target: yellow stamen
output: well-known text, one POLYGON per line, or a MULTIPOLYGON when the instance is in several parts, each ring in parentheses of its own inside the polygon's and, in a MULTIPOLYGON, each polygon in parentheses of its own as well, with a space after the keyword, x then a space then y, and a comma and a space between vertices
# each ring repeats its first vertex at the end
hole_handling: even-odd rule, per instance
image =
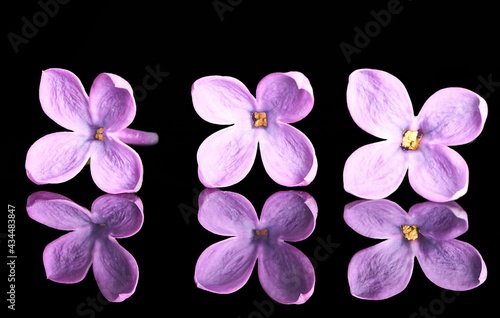
POLYGON ((263 229, 259 230, 255 230, 255 234, 258 236, 266 236, 268 234, 268 230, 266 229, 263 229))
POLYGON ((402 225, 401 227, 404 237, 408 240, 413 241, 411 240, 416 240, 418 237, 418 226, 414 225, 411 226, 407 225, 402 225))
POLYGON ((107 226, 103 223, 98 224, 102 227, 103 227, 107 226))
POLYGON ((419 147, 421 140, 423 137, 423 132, 419 130, 415 131, 407 129, 403 133, 403 137, 401 145, 402 150, 417 150, 419 147))
POLYGON ((267 116, 265 112, 253 112, 252 117, 253 115, 253 119, 254 127, 267 127, 267 116))
POLYGON ((104 140, 103 129, 101 126, 100 128, 98 128, 95 135, 95 139, 101 141, 103 141, 104 140))

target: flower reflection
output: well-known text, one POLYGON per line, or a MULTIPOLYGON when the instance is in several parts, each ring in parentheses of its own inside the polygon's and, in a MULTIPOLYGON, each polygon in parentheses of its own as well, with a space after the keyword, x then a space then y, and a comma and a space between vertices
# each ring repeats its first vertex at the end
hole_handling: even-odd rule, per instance
POLYGON ((451 290, 460 291, 472 289, 483 283, 487 276, 487 269, 480 253, 471 245, 455 238, 468 231, 468 218, 466 212, 455 202, 439 203, 430 201, 413 205, 407 213, 397 204, 384 198, 379 200, 358 200, 345 205, 344 219, 351 228, 363 236, 376 239, 384 239, 380 243, 357 252, 352 258, 348 267, 348 279, 352 295, 361 299, 378 300, 389 298, 403 291, 408 284, 412 274, 415 257, 427 278, 439 287, 451 290))
POLYGON ((200 193, 198 220, 204 228, 216 234, 230 237, 210 246, 202 252, 195 266, 195 282, 199 288, 215 293, 226 294, 237 291, 246 284, 257 261, 258 275, 261 285, 267 294, 275 301, 284 304, 301 304, 307 301, 314 291, 315 275, 313 266, 307 256, 289 243, 303 240, 309 236, 315 228, 317 212, 317 204, 312 196, 303 191, 284 191, 278 192, 269 197, 264 205, 259 219, 255 209, 248 199, 237 193, 215 189, 206 189, 200 193))
POLYGON ((120 302, 130 297, 135 291, 138 280, 138 266, 134 257, 117 242, 117 238, 123 238, 131 236, 138 232, 143 223, 143 207, 141 199, 133 194, 106 194, 101 196, 94 201, 90 211, 60 194, 42 191, 31 194, 27 201, 27 212, 31 218, 45 225, 56 229, 70 232, 48 244, 43 253, 43 261, 47 278, 55 282, 72 284, 82 281, 91 266, 98 286, 104 297, 110 302, 120 302))

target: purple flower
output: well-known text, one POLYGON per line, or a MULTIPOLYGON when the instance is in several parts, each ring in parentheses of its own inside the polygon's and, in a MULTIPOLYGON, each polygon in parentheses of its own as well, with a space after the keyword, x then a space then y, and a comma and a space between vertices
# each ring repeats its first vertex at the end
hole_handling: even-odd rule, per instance
POLYGON ((363 146, 350 155, 345 164, 344 171, 344 187, 347 192, 365 199, 380 199, 386 197, 395 191, 402 182, 408 169, 408 180, 415 191, 427 200, 439 202, 456 200, 467 192, 469 175, 467 163, 451 146, 460 145, 471 142, 479 135, 483 128, 487 115, 487 105, 484 99, 477 94, 464 88, 450 87, 442 89, 433 94, 423 105, 418 115, 414 116, 412 105, 407 90, 399 79, 386 72, 370 69, 358 69, 350 75, 347 90, 347 102, 349 111, 355 123, 368 133, 385 140, 363 146))
POLYGON ((70 284, 82 281, 91 266, 98 286, 104 297, 111 302, 120 302, 131 296, 135 291, 138 280, 138 266, 134 257, 117 242, 117 238, 129 237, 138 232, 143 223, 143 206, 141 200, 133 194, 105 194, 95 200, 90 211, 78 205, 64 196, 50 192, 40 191, 32 194, 27 200, 27 212, 31 218, 45 225, 59 230, 70 231, 47 245, 43 253, 43 261, 48 279, 56 282, 70 284))
POLYGON ((28 150, 25 165, 28 177, 36 184, 61 183, 69 180, 79 173, 90 159, 90 168, 93 179, 99 188, 108 193, 136 192, 141 188, 143 177, 143 167, 139 155, 127 144, 142 145, 152 145, 158 142, 158 134, 126 128, 135 119, 136 107, 131 86, 119 76, 108 73, 102 73, 94 80, 88 96, 79 80, 72 72, 62 69, 52 68, 42 72, 39 94, 41 105, 46 115, 68 131, 49 134, 36 141, 28 150))
POLYGON ((317 168, 317 160, 312 143, 303 133, 289 124, 301 120, 311 111, 314 102, 313 91, 308 79, 300 72, 290 72, 286 73, 272 73, 263 78, 257 86, 256 97, 253 97, 245 85, 235 78, 219 76, 209 76, 198 79, 192 86, 192 97, 194 108, 201 118, 211 123, 230 126, 216 132, 207 138, 200 146, 197 154, 199 179, 207 187, 224 187, 236 184, 248 174, 255 160, 259 148, 264 168, 268 174, 276 183, 286 186, 304 186, 310 184, 316 176, 317 168))
POLYGON ((215 189, 206 189, 200 194, 198 218, 202 226, 213 233, 231 237, 209 246, 200 256, 195 266, 195 282, 199 288, 215 293, 224 294, 235 292, 246 284, 258 259, 258 276, 263 289, 274 301, 285 304, 300 304, 306 302, 313 293, 315 282, 314 269, 309 259, 299 250, 285 241, 294 242, 304 240, 314 231, 317 212, 316 202, 309 194, 299 191, 280 191, 268 198, 263 207, 260 219, 251 203, 244 197, 239 194, 215 189))
POLYGON ((486 266, 480 254, 473 246, 456 238, 467 231, 468 221, 466 212, 455 202, 438 203, 430 201, 414 205, 407 214, 399 205, 385 199, 377 200, 359 200, 346 204, 344 212, 344 219, 353 230, 366 237, 383 240, 382 242, 358 252, 353 256, 348 266, 348 280, 352 295, 361 299, 378 300, 389 298, 399 293, 405 289, 411 279, 415 256, 423 272, 434 284, 445 289, 460 291, 472 289, 483 283, 487 276, 486 266))

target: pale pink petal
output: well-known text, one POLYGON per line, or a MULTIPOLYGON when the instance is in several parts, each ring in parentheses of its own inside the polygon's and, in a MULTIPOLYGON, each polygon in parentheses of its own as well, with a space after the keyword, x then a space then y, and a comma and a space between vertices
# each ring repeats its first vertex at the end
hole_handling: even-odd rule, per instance
POLYGON ((42 72, 39 90, 39 97, 42 108, 46 115, 59 125, 67 129, 84 133, 88 132, 89 126, 92 122, 89 111, 88 97, 82 84, 78 77, 70 71, 57 68, 51 68, 42 72))
POLYGON ((350 74, 347 89, 347 102, 348 108, 353 120, 360 128, 377 137, 384 139, 399 139, 405 129, 409 129, 414 117, 413 108, 410 98, 406 89, 402 82, 394 76, 384 71, 369 69, 358 69, 350 74))
POLYGON ((420 195, 430 201, 440 202, 453 201, 464 195, 467 191, 468 187, 469 171, 466 161, 454 150, 446 146, 440 145, 432 145, 426 144, 424 148, 422 144, 418 151, 414 151, 408 155, 409 161, 408 179, 413 189, 420 195))
POLYGON ((198 288, 220 294, 227 294, 237 291, 245 285, 251 275, 257 259, 257 244, 252 244, 248 238, 242 239, 233 237, 213 244, 203 251, 196 263, 194 280, 198 288))
POLYGON ((98 142, 92 151, 92 156, 90 166, 92 177, 97 186, 105 192, 110 193, 124 193, 137 192, 142 185, 143 177, 143 167, 141 159, 135 150, 119 141, 115 140, 111 138, 107 138, 104 142, 98 142))
POLYGON ((105 127, 107 131, 118 131, 130 125, 134 118, 136 113, 136 106, 132 89, 129 83, 122 78, 116 75, 108 73, 100 73, 95 79, 90 90, 89 98, 90 112, 93 120, 93 124, 99 127, 105 127))
POLYGON ((134 257, 113 238, 96 240, 93 259, 93 271, 98 286, 101 292, 106 299, 111 302, 121 302, 130 297, 135 292, 138 281, 139 272, 138 265, 134 257))
POLYGON ((85 136, 78 135, 72 132, 57 132, 45 136, 36 141, 29 149, 27 153, 25 165, 28 178, 36 184, 61 183, 70 180, 81 171, 90 157, 91 140, 85 136))
POLYGON ((450 87, 439 90, 435 93, 425 102, 416 119, 416 125, 423 131, 426 142, 435 144, 454 145, 459 145, 471 142, 479 135, 483 128, 485 123, 488 111, 486 101, 479 95, 467 89, 455 87, 450 87))
POLYGON ((345 163, 343 174, 344 187, 345 191, 359 197, 367 199, 381 199, 387 197, 397 189, 404 179, 408 166, 406 155, 400 147, 399 143, 387 141, 382 141, 363 146, 354 151, 348 158, 345 163))
POLYGON ((210 123, 225 125, 233 124, 237 122, 247 123, 250 127, 252 123, 251 113, 256 110, 256 104, 254 96, 250 93, 246 86, 236 78, 223 76, 206 76, 195 81, 192 86, 191 91, 193 105, 195 110, 201 118, 210 123))
POLYGON ((250 171, 255 160, 257 152, 257 141, 253 129, 248 129, 236 125, 217 131, 204 140, 197 151, 198 171, 200 181, 207 187, 225 187, 233 185, 242 180, 250 171))
POLYGON ((108 132, 108 135, 114 136, 116 138, 122 141, 123 143, 131 145, 138 145, 145 146, 154 145, 159 142, 159 137, 157 133, 153 132, 147 132, 133 129, 129 128, 124 129, 116 132, 108 132))
POLYGON ((276 123, 265 128, 265 131, 260 130, 259 141, 259 147, 263 164, 266 171, 271 178, 277 183, 288 187, 299 186, 305 186, 311 183, 316 176, 318 165, 314 147, 306 135, 291 125, 276 123))
POLYGON ((276 244, 270 245, 262 245, 263 249, 258 260, 258 274, 261 285, 266 292, 274 301, 284 304, 302 304, 306 302, 313 293, 315 284, 315 273, 313 265, 307 256, 297 248, 285 242, 277 242, 276 244))
POLYGON ((314 102, 313 92, 309 81, 301 72, 290 72, 286 73, 272 73, 263 78, 259 83, 256 90, 257 110, 267 112, 268 121, 277 121, 287 123, 291 123, 299 121, 308 115, 312 109, 314 102))
POLYGON ((352 258, 348 266, 348 278, 351 294, 357 298, 371 300, 380 300, 389 298, 398 294, 406 288, 410 280, 413 271, 414 261, 414 255, 410 246, 403 237, 399 238, 389 239, 370 247, 357 252, 352 258))

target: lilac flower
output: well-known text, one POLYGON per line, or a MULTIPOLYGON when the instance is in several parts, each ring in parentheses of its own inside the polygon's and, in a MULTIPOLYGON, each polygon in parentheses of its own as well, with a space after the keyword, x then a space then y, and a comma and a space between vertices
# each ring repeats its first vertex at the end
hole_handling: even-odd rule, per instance
POLYGON ((317 160, 311 141, 300 131, 289 124, 304 118, 312 109, 314 100, 312 88, 308 79, 300 72, 290 72, 286 73, 272 73, 263 78, 257 86, 256 97, 253 97, 245 85, 235 78, 219 76, 209 76, 198 79, 192 86, 192 98, 195 111, 206 121, 221 125, 232 125, 209 136, 200 146, 197 154, 199 179, 207 187, 224 187, 239 183, 249 172, 254 162, 259 148, 264 167, 268 174, 276 183, 286 186, 305 186, 314 180, 317 170, 317 160))
POLYGON ((344 218, 347 224, 358 233, 369 238, 382 239, 382 242, 358 252, 353 256, 348 266, 348 279, 352 295, 361 299, 378 300, 389 298, 403 291, 408 284, 412 274, 415 256, 427 278, 441 288, 458 291, 470 290, 482 284, 487 276, 486 266, 480 254, 473 246, 456 238, 467 231, 468 221, 466 212, 455 202, 438 203, 430 201, 414 205, 407 214, 399 205, 385 199, 377 200, 358 200, 345 205, 344 218))
POLYGON ((44 112, 59 125, 71 131, 51 133, 37 140, 28 150, 25 165, 28 177, 36 184, 61 183, 69 180, 79 173, 90 159, 90 168, 93 179, 99 188, 108 193, 136 192, 141 188, 143 177, 143 167, 139 155, 127 144, 142 145, 152 145, 158 142, 158 134, 126 128, 135 119, 136 107, 131 86, 123 79, 116 75, 108 73, 100 73, 93 83, 88 97, 80 81, 71 71, 54 68, 43 71, 39 91, 40 102, 44 112))
POLYGON ((477 94, 464 88, 450 87, 439 90, 426 100, 417 117, 413 113, 412 104, 406 89, 399 79, 386 72, 370 69, 359 69, 350 74, 347 92, 347 102, 350 113, 356 124, 368 133, 385 140, 363 146, 350 155, 345 164, 344 171, 344 187, 347 192, 365 199, 380 199, 386 197, 395 191, 402 182, 408 169, 408 179, 415 192, 429 200, 439 202, 455 200, 465 194, 468 188, 469 170, 466 162, 451 146, 460 145, 473 141, 482 131, 487 115, 487 105, 484 99, 477 94))
POLYGON ((309 259, 299 250, 285 241, 297 242, 307 238, 314 230, 317 213, 316 201, 309 194, 299 191, 280 191, 268 198, 263 207, 260 219, 251 203, 244 197, 236 193, 212 189, 206 189, 200 194, 198 218, 202 226, 213 233, 231 237, 209 246, 200 256, 195 267, 195 282, 199 288, 215 293, 224 294, 235 292, 246 284, 258 259, 258 274, 261 285, 267 294, 277 302, 285 304, 300 304, 306 302, 313 293, 315 281, 314 269, 309 259))
POLYGON ((47 278, 56 282, 70 284, 82 281, 91 266, 98 286, 104 297, 111 302, 120 302, 130 297, 135 291, 138 280, 138 266, 134 257, 117 242, 117 238, 129 237, 138 232, 143 223, 143 206, 141 200, 133 194, 105 194, 95 200, 90 211, 78 205, 64 196, 51 192, 39 191, 29 197, 27 203, 27 212, 31 218, 45 225, 59 230, 70 231, 47 245, 43 253, 43 261, 47 278))

